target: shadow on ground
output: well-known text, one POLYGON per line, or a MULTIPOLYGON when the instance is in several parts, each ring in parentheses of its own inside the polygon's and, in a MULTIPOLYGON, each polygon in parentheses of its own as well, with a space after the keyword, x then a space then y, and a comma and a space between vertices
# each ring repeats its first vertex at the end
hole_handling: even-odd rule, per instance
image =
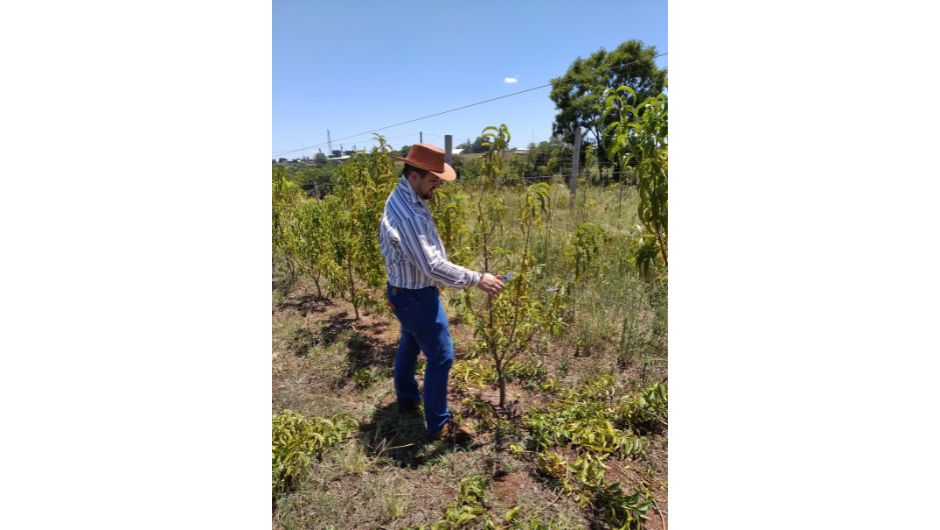
POLYGON ((386 368, 392 366, 395 355, 396 345, 382 340, 381 335, 389 324, 382 320, 362 320, 358 322, 349 316, 347 312, 341 312, 331 316, 323 322, 319 335, 319 339, 323 345, 328 346, 339 340, 345 331, 352 330, 346 341, 347 351, 347 365, 350 373, 363 369, 378 367, 386 368))
POLYGON ((316 334, 305 328, 300 328, 290 338, 287 346, 287 350, 300 357, 306 357, 310 348, 316 345, 320 342, 320 338, 316 334))
POLYGON ((304 317, 312 313, 323 313, 330 307, 334 305, 330 299, 312 294, 303 294, 298 296, 287 298, 275 307, 275 311, 282 311, 292 309, 300 312, 304 317))
POLYGON ((422 410, 404 414, 398 411, 396 403, 376 408, 370 422, 360 425, 360 441, 367 450, 370 457, 383 457, 392 460, 398 467, 415 468, 437 461, 442 455, 463 448, 449 439, 429 443, 425 441, 425 427, 422 410))

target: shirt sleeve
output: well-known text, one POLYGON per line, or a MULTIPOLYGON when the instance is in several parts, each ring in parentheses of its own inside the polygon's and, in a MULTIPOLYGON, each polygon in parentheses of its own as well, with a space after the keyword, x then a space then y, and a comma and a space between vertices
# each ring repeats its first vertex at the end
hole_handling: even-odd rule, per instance
POLYGON ((442 253, 439 240, 430 236, 426 221, 418 216, 404 221, 403 230, 399 231, 401 250, 406 259, 412 263, 424 274, 441 283, 454 288, 463 288, 477 285, 481 278, 481 274, 455 264, 447 260, 442 253))

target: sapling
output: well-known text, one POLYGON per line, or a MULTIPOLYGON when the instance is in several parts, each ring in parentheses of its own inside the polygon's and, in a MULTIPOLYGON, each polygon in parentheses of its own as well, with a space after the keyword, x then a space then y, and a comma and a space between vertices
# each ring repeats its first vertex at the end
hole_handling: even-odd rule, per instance
POLYGON ((273 169, 272 178, 272 247, 274 251, 272 258, 272 272, 275 267, 275 259, 279 252, 284 259, 289 273, 289 285, 293 284, 296 278, 297 241, 296 230, 297 217, 296 208, 302 197, 302 192, 296 184, 288 179, 282 167, 278 166, 273 169))
POLYGON ((622 167, 627 167, 627 162, 635 162, 634 173, 639 196, 638 215, 644 226, 655 237, 664 266, 668 267, 667 252, 668 212, 668 107, 665 95, 652 96, 637 105, 637 93, 632 87, 622 86, 615 91, 608 91, 605 100, 604 116, 614 115, 615 119, 607 129, 608 137, 612 137, 610 153, 621 161, 622 167))
MULTIPOLYGON (((530 185, 521 197, 522 205, 515 223, 523 241, 521 255, 515 258, 517 268, 509 273, 506 291, 497 296, 487 296, 479 309, 470 301, 465 302, 474 317, 476 335, 479 339, 476 345, 477 353, 483 353, 493 362, 499 391, 499 408, 506 410, 506 372, 510 361, 527 350, 538 334, 557 327, 548 325, 556 314, 557 305, 545 304, 535 288, 535 281, 542 272, 543 264, 536 261, 530 249, 534 232, 550 208, 550 187, 546 182, 530 185)), ((510 139, 508 128, 502 124, 500 128, 490 126, 483 130, 484 146, 490 148, 483 158, 480 176, 480 192, 476 202, 478 222, 475 239, 483 258, 483 270, 492 270, 506 253, 494 243, 501 240, 498 230, 508 224, 505 218, 507 209, 500 199, 489 196, 502 169, 503 153, 510 139)))
POLYGON ((353 303, 356 321, 360 319, 360 308, 381 308, 376 292, 384 283, 385 276, 381 251, 375 232, 381 217, 383 202, 395 185, 392 160, 388 146, 381 135, 375 135, 379 143, 368 154, 356 153, 347 164, 341 166, 334 189, 334 193, 324 199, 323 206, 328 222, 323 235, 328 243, 330 259, 322 261, 322 266, 332 285, 338 289, 340 296, 353 303))

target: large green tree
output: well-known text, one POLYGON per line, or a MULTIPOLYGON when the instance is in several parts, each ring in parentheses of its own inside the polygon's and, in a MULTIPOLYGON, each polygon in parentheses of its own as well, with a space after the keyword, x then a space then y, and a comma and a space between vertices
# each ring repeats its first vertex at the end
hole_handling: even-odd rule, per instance
POLYGON ((558 110, 553 126, 553 134, 562 134, 566 142, 573 142, 574 128, 579 126, 585 128, 597 146, 596 154, 600 162, 613 162, 617 165, 617 160, 611 160, 609 153, 610 145, 604 133, 613 118, 604 118, 604 91, 609 88, 614 90, 621 86, 629 86, 634 88, 640 101, 661 93, 667 82, 667 71, 656 66, 654 58, 657 54, 655 47, 647 47, 639 40, 630 40, 619 45, 615 50, 608 52, 602 48, 585 59, 577 58, 563 76, 552 79, 552 91, 550 96, 558 110))

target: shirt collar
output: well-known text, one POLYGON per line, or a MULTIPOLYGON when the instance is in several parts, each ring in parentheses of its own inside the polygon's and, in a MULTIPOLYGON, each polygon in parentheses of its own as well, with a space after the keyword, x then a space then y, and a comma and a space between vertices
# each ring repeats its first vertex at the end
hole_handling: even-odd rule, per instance
POLYGON ((418 196, 411 185, 407 179, 403 174, 400 179, 399 186, 401 188, 403 188, 405 195, 410 199, 412 203, 418 204, 423 202, 418 196))

